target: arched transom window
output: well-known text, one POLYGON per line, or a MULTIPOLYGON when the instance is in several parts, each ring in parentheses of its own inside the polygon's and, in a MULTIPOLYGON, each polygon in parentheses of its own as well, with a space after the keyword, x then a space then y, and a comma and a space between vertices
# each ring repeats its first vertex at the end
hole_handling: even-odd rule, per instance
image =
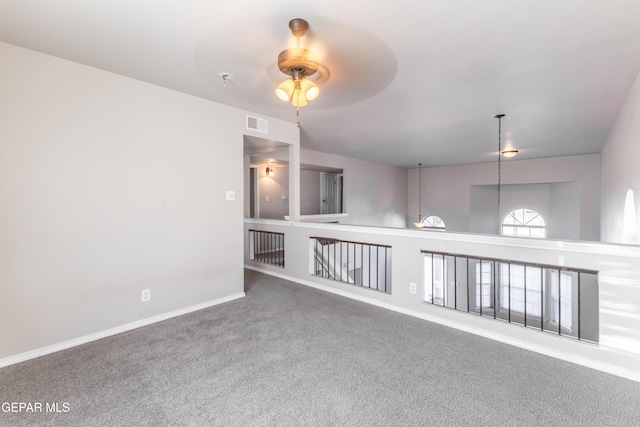
POLYGON ((421 229, 426 230, 445 231, 445 224, 443 220, 438 216, 434 215, 431 215, 424 217, 421 222, 425 225, 421 229))
POLYGON ((546 237, 546 227, 544 219, 535 211, 527 209, 518 209, 509 213, 504 219, 502 223, 502 235, 509 236, 534 237, 538 237, 542 238, 546 237))

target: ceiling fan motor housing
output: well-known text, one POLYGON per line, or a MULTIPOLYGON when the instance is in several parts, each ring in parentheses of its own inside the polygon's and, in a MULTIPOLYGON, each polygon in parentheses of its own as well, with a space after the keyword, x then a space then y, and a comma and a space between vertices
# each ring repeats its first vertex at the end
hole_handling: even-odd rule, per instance
POLYGON ((278 67, 281 72, 289 76, 297 74, 301 77, 307 77, 316 73, 319 68, 319 64, 313 53, 307 49, 299 48, 291 48, 281 52, 278 57, 278 67))

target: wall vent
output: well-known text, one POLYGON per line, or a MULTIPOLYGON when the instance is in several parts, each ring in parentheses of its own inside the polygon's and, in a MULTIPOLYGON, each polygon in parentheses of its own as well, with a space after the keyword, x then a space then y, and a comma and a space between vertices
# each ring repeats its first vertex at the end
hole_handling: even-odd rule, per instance
POLYGON ((247 129, 252 130, 263 133, 268 133, 268 120, 247 115, 247 129))

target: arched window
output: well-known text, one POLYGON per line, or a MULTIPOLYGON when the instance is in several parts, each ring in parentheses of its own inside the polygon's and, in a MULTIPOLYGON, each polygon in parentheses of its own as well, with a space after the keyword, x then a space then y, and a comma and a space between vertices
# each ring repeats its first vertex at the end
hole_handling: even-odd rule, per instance
POLYGON ((504 219, 502 223, 502 235, 509 236, 532 237, 546 237, 546 228, 544 219, 537 212, 527 209, 518 209, 509 213, 504 219))
POLYGON ((445 231, 445 224, 443 220, 439 217, 434 215, 430 215, 425 217, 420 221, 425 225, 421 228, 424 230, 441 231, 445 231))

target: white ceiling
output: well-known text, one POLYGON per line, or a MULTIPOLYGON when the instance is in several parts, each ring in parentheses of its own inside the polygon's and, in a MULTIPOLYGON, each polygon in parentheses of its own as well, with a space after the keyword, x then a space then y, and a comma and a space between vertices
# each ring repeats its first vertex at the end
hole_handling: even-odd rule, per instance
POLYGON ((497 149, 497 113, 505 113, 503 143, 521 150, 517 158, 534 158, 599 152, 640 69, 640 1, 636 0, 397 0, 391 1, 349 0, 297 1, 279 0, 127 0, 1 0, 0 5, 0 40, 52 55, 291 122, 301 121, 301 141, 304 148, 407 167, 495 161, 497 149), (316 52, 329 73, 319 80, 321 95, 295 116, 294 107, 277 99, 273 90, 284 77, 276 67, 278 53, 296 43, 287 26, 290 18, 305 18, 311 27, 300 43, 316 52), (233 74, 225 88, 220 72, 233 74))

